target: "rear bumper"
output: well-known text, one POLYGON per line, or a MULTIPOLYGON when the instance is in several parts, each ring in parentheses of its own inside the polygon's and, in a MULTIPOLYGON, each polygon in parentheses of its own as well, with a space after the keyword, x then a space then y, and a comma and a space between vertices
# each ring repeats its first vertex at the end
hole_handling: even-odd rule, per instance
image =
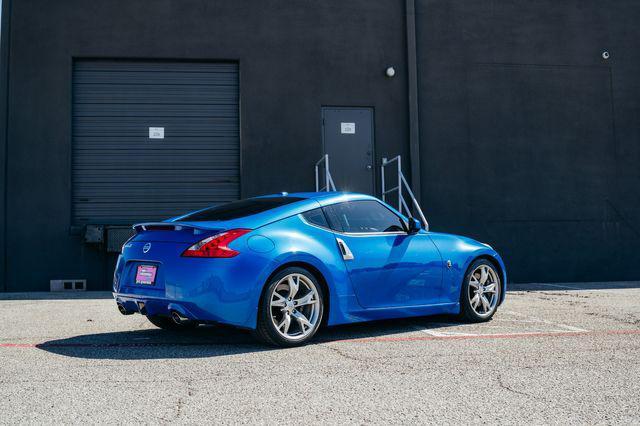
MULTIPOLYGON (((255 313, 259 289, 258 281, 254 279, 239 282, 231 278, 234 273, 208 274, 197 280, 192 270, 185 281, 160 284, 158 288, 127 284, 114 289, 113 294, 116 304, 122 305, 128 313, 138 313, 149 316, 160 315, 169 316, 172 311, 176 311, 183 317, 200 322, 220 323, 249 328, 255 328, 255 313)), ((242 274, 237 274, 238 278, 242 279, 242 274)))
POLYGON ((113 296, 117 303, 123 305, 126 311, 148 315, 170 315, 171 311, 177 311, 183 317, 197 321, 223 323, 246 328, 255 328, 257 308, 263 281, 267 280, 272 260, 255 253, 243 253, 233 258, 188 258, 180 257, 182 247, 172 244, 154 243, 152 250, 143 254, 142 245, 136 243, 130 244, 118 260, 114 274, 113 296), (141 265, 153 265, 157 267, 156 279, 153 285, 136 284, 136 268, 141 265))
POLYGON ((138 313, 143 315, 154 316, 159 315, 170 316, 172 312, 177 312, 184 318, 201 322, 226 322, 219 318, 213 314, 201 308, 195 303, 184 301, 175 301, 170 299, 131 294, 113 293, 117 305, 122 305, 128 313, 138 313))

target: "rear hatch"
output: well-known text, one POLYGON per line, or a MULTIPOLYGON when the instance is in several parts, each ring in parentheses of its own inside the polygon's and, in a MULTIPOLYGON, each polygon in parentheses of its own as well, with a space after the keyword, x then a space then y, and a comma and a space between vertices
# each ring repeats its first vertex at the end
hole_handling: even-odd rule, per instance
POLYGON ((124 244, 122 251, 122 257, 116 272, 120 287, 128 287, 130 292, 147 294, 164 293, 165 283, 171 272, 184 268, 188 269, 189 260, 181 257, 185 250, 204 239, 222 232, 225 229, 218 227, 203 227, 178 223, 148 223, 134 226, 136 234, 124 244))

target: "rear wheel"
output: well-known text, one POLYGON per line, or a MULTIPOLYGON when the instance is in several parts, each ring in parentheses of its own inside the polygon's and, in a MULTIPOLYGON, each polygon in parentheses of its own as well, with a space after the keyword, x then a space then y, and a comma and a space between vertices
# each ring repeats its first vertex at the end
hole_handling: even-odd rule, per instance
POLYGON ((269 344, 286 347, 302 345, 308 342, 317 331, 323 318, 324 300, 322 289, 314 275, 305 269, 297 267, 290 267, 276 274, 267 285, 261 300, 257 326, 255 333, 258 338, 269 344))
POLYGON ((179 330, 192 329, 197 326, 197 322, 191 322, 180 324, 178 324, 169 317, 156 315, 158 316, 147 316, 147 319, 154 325, 159 328, 166 330, 179 330))
POLYGON ((468 270, 463 281, 460 299, 461 311, 460 315, 462 319, 471 322, 481 322, 488 321, 495 314, 500 298, 501 286, 500 275, 494 265, 489 261, 485 259, 478 259, 472 263, 468 270))

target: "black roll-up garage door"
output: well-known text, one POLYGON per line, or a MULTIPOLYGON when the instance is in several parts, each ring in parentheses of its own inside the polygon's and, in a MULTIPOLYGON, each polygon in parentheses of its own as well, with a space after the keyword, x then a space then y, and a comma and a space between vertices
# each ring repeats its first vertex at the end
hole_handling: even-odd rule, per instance
POLYGON ((81 60, 76 60, 73 69, 73 215, 75 224, 124 224, 165 218, 210 205, 239 199, 239 110, 238 65, 230 63, 81 60))

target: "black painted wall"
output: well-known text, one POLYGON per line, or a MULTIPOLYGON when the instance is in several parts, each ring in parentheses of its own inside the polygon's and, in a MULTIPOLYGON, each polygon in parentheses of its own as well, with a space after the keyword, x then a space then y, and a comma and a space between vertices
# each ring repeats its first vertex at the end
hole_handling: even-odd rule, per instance
MULTIPOLYGON (((514 281, 553 281, 639 279, 640 275, 640 69, 639 30, 640 4, 631 0, 604 3, 591 0, 533 1, 416 0, 416 11, 422 202, 434 230, 463 233, 490 243, 503 253, 514 281), (604 50, 611 52, 608 61, 601 57, 604 50)), ((112 260, 99 247, 86 245, 71 230, 71 63, 76 57, 238 61, 240 66, 242 195, 249 196, 268 192, 307 190, 313 188, 313 165, 321 153, 321 106, 369 106, 375 109, 376 158, 409 153, 405 4, 404 0, 352 1, 107 0, 89 1, 3 0, 3 42, 9 41, 8 81, 6 138, 0 133, 7 156, 3 181, 6 197, 0 245, 7 248, 4 281, 7 291, 47 290, 51 278, 87 278, 90 289, 108 288, 112 260), (393 64, 397 77, 388 80, 383 71, 393 64)))
POLYGON ((278 191, 313 190, 314 182, 313 166, 321 154, 321 106, 326 105, 375 107, 377 155, 382 156, 405 152, 407 105, 405 63, 404 4, 396 1, 308 1, 116 0, 84 1, 12 0, 11 17, 7 183, 7 259, 6 282, 9 290, 48 290, 50 278, 88 278, 89 289, 108 288, 112 264, 102 249, 84 244, 81 236, 71 235, 71 70, 73 57, 234 60, 239 62, 241 101, 241 189, 243 197, 278 191), (394 63, 400 73, 395 79, 385 78, 384 69, 394 63))
POLYGON ((636 280, 640 278, 640 32, 640 3, 633 1, 604 2, 589 0, 510 0, 483 2, 468 0, 418 0, 417 5, 417 27, 423 200, 435 229, 464 233, 492 244, 505 257, 513 281, 567 281, 636 280), (602 57, 603 51, 609 52, 609 60, 602 57))

